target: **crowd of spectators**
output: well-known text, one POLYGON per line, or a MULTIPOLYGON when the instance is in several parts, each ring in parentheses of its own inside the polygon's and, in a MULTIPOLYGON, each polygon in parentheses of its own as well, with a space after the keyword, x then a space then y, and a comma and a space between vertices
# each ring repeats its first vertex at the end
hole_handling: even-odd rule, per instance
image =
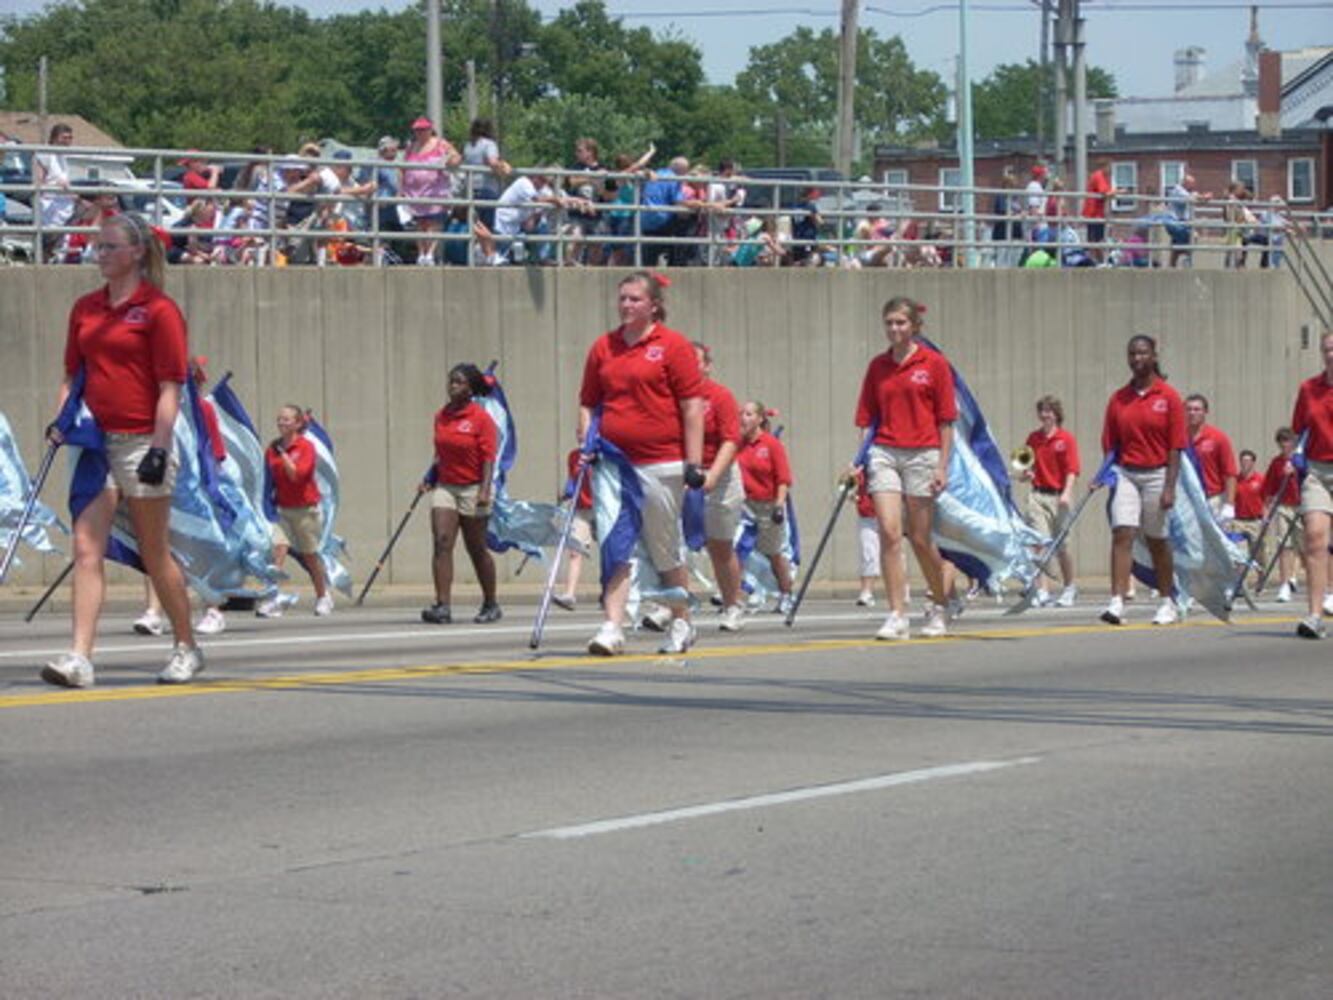
MULTIPOLYGON (((568 165, 544 164, 518 171, 503 157, 491 121, 475 119, 461 151, 424 116, 411 122, 407 141, 386 134, 376 143, 373 167, 342 146, 331 154, 310 142, 288 157, 257 146, 254 159, 219 164, 190 151, 163 174, 173 186, 162 199, 78 189, 98 183, 73 181, 63 155, 49 151, 33 156, 33 178, 43 232, 43 260, 72 263, 88 260, 95 251, 87 232, 59 232, 60 228, 89 227, 129 206, 163 217, 158 232, 172 264, 392 264, 501 266, 510 264, 722 266, 803 266, 931 268, 955 264, 964 230, 952 212, 919 212, 905 192, 885 192, 882 200, 837 202, 813 186, 782 191, 770 180, 748 179, 734 160, 695 164, 680 155, 655 168, 656 149, 611 155, 607 164, 595 138, 578 138, 568 165)), ((1111 200, 1123 193, 1111 185, 1109 162, 1100 162, 1082 192, 1070 192, 1039 163, 1024 184, 1010 171, 980 211, 974 257, 983 266, 1029 268, 1157 265, 1150 244, 1169 244, 1168 267, 1187 262, 1198 236, 1195 206, 1212 200, 1187 173, 1156 202, 1157 210, 1123 223, 1110 221, 1111 200)), ((1251 247, 1263 268, 1280 263, 1289 219, 1280 198, 1256 213, 1249 191, 1234 183, 1226 196, 1218 229, 1227 267, 1244 267, 1251 247)), ((50 132, 49 145, 70 145, 72 131, 59 123, 50 132)))

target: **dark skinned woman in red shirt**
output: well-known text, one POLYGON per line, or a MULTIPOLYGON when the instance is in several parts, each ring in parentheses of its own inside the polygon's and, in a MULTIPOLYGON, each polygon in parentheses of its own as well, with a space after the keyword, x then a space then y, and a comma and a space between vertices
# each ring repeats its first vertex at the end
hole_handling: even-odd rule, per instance
POLYGON ((1111 501, 1112 548, 1111 553, 1112 597, 1101 618, 1110 624, 1121 625, 1125 618, 1124 603, 1129 586, 1135 537, 1141 530, 1151 556, 1162 600, 1152 624, 1169 625, 1180 621, 1181 611, 1174 598, 1174 561, 1168 538, 1168 517, 1174 503, 1182 450, 1188 445, 1184 401, 1161 375, 1155 339, 1142 334, 1130 338, 1127 351, 1131 380, 1111 396, 1106 409, 1102 438, 1103 453, 1116 452, 1120 471, 1111 501))
MULTIPOLYGON (((173 446, 175 424, 188 374, 187 327, 178 306, 162 291, 164 263, 162 246, 140 215, 124 213, 102 221, 96 249, 104 287, 79 299, 71 312, 65 354, 65 378, 58 396, 62 407, 80 367, 87 373, 83 399, 104 432, 110 469, 105 489, 83 509, 74 525, 73 649, 42 669, 42 679, 54 685, 78 688, 94 684, 92 653, 105 591, 104 557, 119 502, 124 501, 143 564, 169 620, 175 640, 171 657, 157 679, 163 683, 183 683, 204 669, 203 656, 195 644, 184 577, 169 549, 168 525, 177 464, 173 446)), ((59 431, 51 430, 51 440, 60 441, 59 431)))

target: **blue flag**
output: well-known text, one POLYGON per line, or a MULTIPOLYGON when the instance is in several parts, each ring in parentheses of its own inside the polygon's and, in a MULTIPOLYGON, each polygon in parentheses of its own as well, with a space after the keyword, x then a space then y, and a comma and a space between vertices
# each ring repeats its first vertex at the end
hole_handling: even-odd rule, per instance
MULTIPOLYGON (((17 528, 32 488, 32 484, 10 425, 4 414, 0 412, 0 553, 7 552, 16 542, 13 536, 17 528)), ((51 528, 68 535, 68 529, 62 524, 53 510, 39 500, 35 504, 20 541, 31 547, 34 551, 45 553, 57 551, 49 536, 51 528)))
POLYGON ((345 540, 334 531, 340 503, 340 479, 332 440, 325 428, 312 415, 307 414, 305 434, 314 446, 316 455, 315 480, 320 492, 320 506, 322 517, 322 528, 319 553, 329 584, 348 596, 352 594, 352 578, 342 560, 346 557, 345 540))

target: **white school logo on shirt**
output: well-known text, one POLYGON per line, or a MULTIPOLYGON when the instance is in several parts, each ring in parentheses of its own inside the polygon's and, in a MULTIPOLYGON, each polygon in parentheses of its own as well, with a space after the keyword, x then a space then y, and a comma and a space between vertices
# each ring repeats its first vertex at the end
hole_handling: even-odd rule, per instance
POLYGON ((766 446, 762 446, 756 449, 756 456, 759 458, 766 459, 770 457, 770 451, 766 446))
POLYGON ((917 369, 911 373, 910 380, 913 384, 922 385, 931 385, 931 380, 930 371, 923 369, 917 369))
POLYGON ((1054 452, 1064 452, 1066 449, 1066 443, 1060 440, 1058 440, 1053 443, 1052 448, 1054 452))
POLYGON ((1159 413, 1167 412, 1168 408, 1168 402, 1164 399, 1158 399, 1153 402, 1151 408, 1152 412, 1159 413))
POLYGON ((148 314, 146 309, 141 306, 135 306, 126 311, 125 318, 125 322, 131 324, 145 324, 148 319, 148 314))
POLYGON ((458 427, 459 432, 466 433, 471 432, 473 428, 470 420, 464 420, 459 422, 458 427))
POLYGON ((659 345, 649 346, 645 353, 646 359, 651 362, 658 362, 664 359, 665 353, 663 348, 659 345))

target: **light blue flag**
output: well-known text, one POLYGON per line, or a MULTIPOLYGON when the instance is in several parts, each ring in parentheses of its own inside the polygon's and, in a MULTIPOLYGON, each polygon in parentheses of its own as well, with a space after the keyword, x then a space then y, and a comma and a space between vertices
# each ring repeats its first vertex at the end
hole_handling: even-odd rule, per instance
POLYGON ((352 578, 343 561, 347 556, 345 540, 334 531, 340 503, 340 478, 331 437, 325 429, 311 414, 307 414, 305 434, 314 446, 316 455, 315 480, 319 490, 322 527, 319 552, 329 584, 349 597, 352 595, 352 578))
MULTIPOLYGON (((212 455, 200 402, 192 381, 182 387, 181 407, 175 424, 173 446, 178 465, 169 521, 169 542, 172 553, 185 575, 187 584, 208 604, 218 604, 231 594, 248 594, 247 573, 263 572, 266 567, 247 560, 244 541, 235 530, 238 513, 219 486, 218 466, 212 455)), ((84 374, 81 370, 71 385, 71 391, 56 423, 64 438, 70 461, 70 511, 73 521, 106 487, 108 467, 104 435, 83 399, 84 374)), ((117 509, 107 549, 107 557, 143 572, 144 568, 124 504, 117 509)))
POLYGON ((995 441, 979 405, 962 376, 951 364, 959 413, 954 430, 954 444, 950 458, 947 488, 937 499, 933 529, 934 538, 943 555, 967 575, 995 588, 1005 580, 1014 579, 1025 585, 1037 574, 1035 550, 1049 543, 1050 539, 1027 524, 1015 505, 1004 457, 995 441))
MULTIPOLYGON (((10 425, 4 414, 0 412, 0 553, 7 552, 15 542, 13 536, 17 528, 31 491, 32 485, 10 425)), ((49 536, 50 530, 55 529, 68 536, 68 530, 50 507, 38 500, 34 505, 28 522, 20 540, 37 552, 46 553, 58 551, 49 536)))

